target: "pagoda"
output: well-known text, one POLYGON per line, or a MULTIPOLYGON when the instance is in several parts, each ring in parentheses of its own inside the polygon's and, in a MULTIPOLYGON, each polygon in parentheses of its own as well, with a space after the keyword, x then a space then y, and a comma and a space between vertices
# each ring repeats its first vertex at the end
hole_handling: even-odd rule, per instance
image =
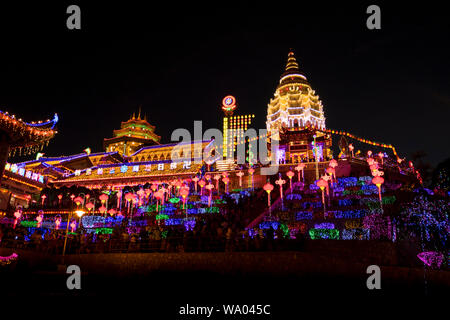
POLYGON ((271 140, 278 140, 279 146, 277 158, 279 163, 291 163, 314 159, 317 152, 318 161, 325 161, 331 154, 331 136, 323 133, 326 128, 325 119, 322 102, 311 87, 305 75, 300 69, 294 53, 291 49, 288 55, 288 58, 284 73, 281 76, 273 98, 269 101, 267 112, 267 120, 266 124, 268 134, 271 140))
POLYGON ((134 113, 130 119, 124 122, 121 122, 121 128, 113 131, 114 138, 105 138, 103 143, 106 152, 117 152, 123 156, 130 156, 143 146, 159 144, 161 137, 155 134, 155 127, 148 122, 145 115, 141 120, 141 112, 139 111, 137 118, 134 113))

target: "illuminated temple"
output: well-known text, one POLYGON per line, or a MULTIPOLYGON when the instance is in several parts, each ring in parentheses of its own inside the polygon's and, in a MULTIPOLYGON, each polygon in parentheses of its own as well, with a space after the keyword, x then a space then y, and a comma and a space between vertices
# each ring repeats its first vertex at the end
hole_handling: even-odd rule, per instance
POLYGON ((138 150, 141 146, 146 145, 159 144, 161 137, 155 134, 155 127, 149 123, 145 116, 142 120, 141 118, 140 110, 137 117, 133 114, 129 120, 121 123, 121 128, 113 132, 114 138, 104 138, 104 147, 107 152, 112 152, 116 151, 123 156, 129 156, 138 150))
POLYGON ((393 145, 371 141, 341 130, 326 128, 324 107, 302 71, 292 50, 288 55, 286 67, 280 78, 273 97, 267 105, 267 135, 254 138, 271 146, 277 143, 275 163, 264 164, 253 160, 252 153, 257 150, 246 150, 246 162, 238 165, 233 152, 239 150, 238 145, 247 143, 245 133, 256 115, 238 115, 233 113, 237 106, 234 96, 226 96, 223 101, 223 142, 218 146, 213 139, 180 143, 160 144, 161 137, 155 134, 155 127, 139 114, 121 123, 120 129, 113 131, 113 137, 103 139, 104 151, 95 153, 85 152, 67 156, 45 157, 18 163, 7 163, 5 176, 16 184, 3 185, 4 199, 15 198, 1 202, 0 211, 20 203, 31 214, 37 214, 38 210, 45 209, 48 214, 68 215, 74 207, 84 207, 92 215, 105 222, 104 214, 127 216, 131 219, 164 219, 167 226, 177 223, 186 223, 202 216, 197 214, 225 211, 224 200, 228 196, 237 199, 251 194, 263 197, 263 201, 256 201, 249 229, 276 226, 293 234, 297 232, 309 233, 312 238, 330 237, 335 239, 368 238, 369 234, 363 222, 373 208, 387 210, 395 201, 395 191, 399 184, 420 182, 420 174, 398 156, 393 145), (102 194, 104 201, 86 199, 86 194, 102 194), (276 167, 275 173, 269 176, 261 172, 268 167, 276 167), (222 155, 223 159, 205 160, 205 155, 222 155), (332 135, 340 137, 338 145, 332 146, 332 135), (171 215, 181 214, 186 216, 175 218, 171 215))
POLYGON ((331 136, 320 131, 326 129, 324 112, 322 103, 308 82, 307 78, 301 70, 292 50, 288 55, 288 59, 284 73, 281 76, 273 98, 269 102, 267 110, 267 130, 272 140, 278 140, 280 147, 277 156, 278 163, 307 161, 314 158, 314 153, 316 149, 321 161, 331 158, 331 153, 330 149, 332 144, 331 136))

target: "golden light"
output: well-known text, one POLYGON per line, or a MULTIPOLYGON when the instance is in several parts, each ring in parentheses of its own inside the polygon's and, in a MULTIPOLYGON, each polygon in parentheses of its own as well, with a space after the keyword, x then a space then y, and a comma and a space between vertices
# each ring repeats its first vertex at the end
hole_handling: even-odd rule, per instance
POLYGON ((81 218, 85 213, 85 211, 81 210, 77 210, 74 212, 78 215, 77 216, 81 218))

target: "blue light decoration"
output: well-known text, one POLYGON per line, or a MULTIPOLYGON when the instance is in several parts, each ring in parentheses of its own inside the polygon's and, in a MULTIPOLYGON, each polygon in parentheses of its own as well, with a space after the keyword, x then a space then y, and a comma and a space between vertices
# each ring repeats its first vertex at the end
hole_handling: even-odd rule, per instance
POLYGON ((353 199, 339 199, 338 201, 338 205, 341 206, 352 206, 353 204, 353 199))
POLYGON ((324 223, 316 224, 315 224, 314 228, 317 229, 334 229, 335 227, 336 226, 332 223, 326 222, 322 222, 324 223))
POLYGON ((335 240, 339 239, 339 230, 335 229, 310 229, 309 232, 311 239, 335 239, 335 240))
POLYGON ((344 229, 341 234, 341 239, 344 240, 369 240, 370 238, 370 230, 368 229, 344 229))
POLYGON ((184 219, 184 226, 186 231, 191 231, 195 228, 196 222, 196 220, 194 219, 186 218, 188 219, 184 219))
POLYGON ((303 197, 299 194, 295 194, 291 193, 290 195, 289 193, 286 197, 286 200, 301 200, 302 198, 303 197))
POLYGON ((338 178, 338 186, 341 187, 346 187, 357 186, 358 184, 358 179, 355 177, 341 177, 343 178, 338 178))
POLYGON ((296 214, 296 218, 297 222, 299 220, 311 220, 313 216, 313 213, 311 212, 297 212, 296 214))
POLYGON ((181 225, 183 223, 183 219, 179 219, 169 218, 170 219, 165 219, 165 224, 166 226, 181 225))
POLYGON ((277 230, 280 224, 278 221, 265 221, 261 223, 260 223, 259 227, 261 228, 259 229, 270 229, 271 226, 274 230, 277 230))
POLYGON ((201 214, 218 213, 220 212, 218 207, 208 207, 204 208, 188 208, 187 211, 188 214, 201 214))
POLYGON ((128 166, 124 165, 123 164, 120 168, 121 173, 123 173, 127 172, 128 168, 128 166))
POLYGON ((364 209, 357 209, 353 210, 349 210, 341 211, 342 210, 331 211, 327 212, 333 214, 334 218, 341 219, 347 219, 362 218, 366 216, 367 214, 372 213, 368 210, 364 209))

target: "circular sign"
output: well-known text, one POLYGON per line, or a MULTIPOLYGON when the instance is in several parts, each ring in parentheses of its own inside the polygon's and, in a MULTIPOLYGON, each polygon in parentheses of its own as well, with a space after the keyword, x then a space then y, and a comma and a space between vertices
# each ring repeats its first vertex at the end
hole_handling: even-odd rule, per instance
POLYGON ((232 107, 234 105, 236 101, 234 97, 230 95, 229 95, 225 97, 222 102, 223 104, 223 106, 228 107, 232 107))
POLYGON ((226 112, 230 113, 236 109, 236 100, 234 96, 228 95, 222 101, 222 109, 226 112))

